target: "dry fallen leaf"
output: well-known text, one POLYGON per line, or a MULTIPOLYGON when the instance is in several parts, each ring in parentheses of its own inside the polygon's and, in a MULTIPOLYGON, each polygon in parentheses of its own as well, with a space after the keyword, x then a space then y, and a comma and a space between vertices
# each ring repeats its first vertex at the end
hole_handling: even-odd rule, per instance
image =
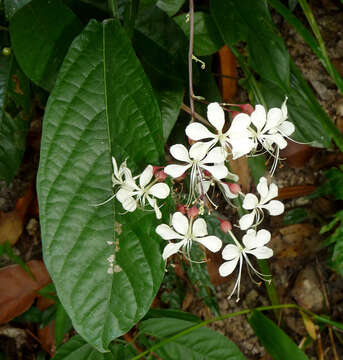
POLYGON ((55 355, 56 351, 56 344, 54 334, 55 320, 52 320, 49 324, 44 327, 39 329, 38 331, 38 335, 40 342, 41 345, 44 350, 49 353, 52 358, 55 355))
POLYGON ((315 253, 320 247, 319 229, 310 224, 294 224, 282 228, 275 234, 273 236, 271 245, 273 249, 276 259, 287 259, 294 258, 300 256, 308 256, 315 253))
POLYGON ((18 316, 30 308, 40 289, 47 285, 51 280, 43 261, 34 260, 27 262, 27 264, 35 278, 35 280, 30 277, 27 272, 18 265, 12 265, 5 267, 0 270, 0 306, 1 310, 0 315, 0 324, 6 323, 15 317, 18 316))
POLYGON ((28 190, 24 196, 18 199, 16 205, 16 209, 12 211, 5 213, 0 211, 0 244, 4 244, 7 240, 12 246, 16 243, 22 233, 24 226, 24 222, 27 210, 33 198, 33 190, 31 185, 28 190))

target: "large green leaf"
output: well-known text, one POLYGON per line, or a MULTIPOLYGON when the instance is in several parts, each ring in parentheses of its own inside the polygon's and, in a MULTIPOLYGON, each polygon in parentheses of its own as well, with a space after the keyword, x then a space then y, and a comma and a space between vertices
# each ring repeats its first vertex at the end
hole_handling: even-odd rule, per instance
POLYGON ((125 214, 122 208, 116 203, 108 203, 102 206, 93 206, 112 195, 111 176, 112 172, 111 153, 121 162, 128 157, 134 173, 143 170, 147 163, 157 164, 163 154, 163 139, 160 113, 150 85, 124 31, 116 21, 107 21, 102 24, 92 21, 71 46, 59 73, 56 85, 49 99, 43 124, 43 134, 40 164, 38 175, 38 191, 44 256, 46 264, 55 284, 59 298, 80 335, 100 351, 106 350, 110 341, 128 331, 148 310, 161 282, 164 271, 164 263, 161 257, 158 237, 155 232, 156 220, 154 214, 138 210, 134 213, 125 214), (111 255, 115 255, 116 272, 112 275, 107 273, 108 264, 107 259, 111 255), (115 241, 116 246, 108 246, 107 241, 115 241))
POLYGON ((134 46, 141 60, 150 66, 158 76, 162 76, 175 80, 187 82, 187 61, 188 43, 185 35, 178 25, 165 13, 157 7, 153 6, 140 11, 136 21, 136 30, 134 36, 134 46))
POLYGON ((5 179, 8 184, 16 173, 19 167, 25 148, 26 140, 26 136, 29 124, 29 109, 30 91, 28 81, 18 66, 13 56, 8 56, 0 55, 0 179, 5 179))
POLYGON ((15 12, 11 19, 9 28, 11 37, 12 47, 19 64, 27 76, 38 85, 49 91, 51 90, 54 85, 59 68, 71 42, 74 38, 81 30, 82 26, 79 20, 67 6, 60 0, 32 0, 15 12))
POLYGON ((5 10, 5 14, 8 19, 10 19, 15 13, 18 10, 25 5, 31 1, 32 0, 4 0, 3 2, 5 10))
MULTIPOLYGON (((200 327, 191 332, 176 338, 154 351, 164 360, 181 360, 185 359, 190 360, 241 360, 245 359, 243 355, 235 344, 222 335, 208 328, 200 327)), ((142 322, 140 326, 140 331, 160 339, 165 339, 197 324, 198 323, 178 319, 168 318, 154 318, 142 322)))
POLYGON ((231 0, 211 0, 211 13, 225 42, 231 47, 240 41, 246 41, 249 53, 249 61, 254 70, 264 78, 287 90, 289 85, 289 74, 290 72, 289 55, 283 40, 277 33, 272 22, 265 0, 258 1, 252 0, 239 1, 231 0))
POLYGON ((159 8, 166 12, 169 16, 172 16, 176 14, 180 9, 185 1, 186 0, 158 0, 156 4, 159 8))
MULTIPOLYGON (((211 15, 199 11, 194 13, 194 53, 199 56, 205 56, 210 55, 218 51, 224 44, 221 36, 211 16, 211 15)), ((174 18, 174 19, 188 37, 190 29, 189 21, 186 21, 186 14, 182 14, 174 18)))
POLYGON ((78 335, 73 337, 58 350, 53 360, 120 360, 127 360, 131 359, 135 354, 132 348, 128 343, 124 345, 116 343, 111 346, 111 353, 100 353, 90 345, 78 335))
POLYGON ((253 311, 249 318, 249 322, 255 333, 268 352, 274 360, 306 360, 307 358, 303 351, 299 349, 297 345, 289 338, 287 334, 282 331, 277 325, 266 317, 259 311, 253 311))

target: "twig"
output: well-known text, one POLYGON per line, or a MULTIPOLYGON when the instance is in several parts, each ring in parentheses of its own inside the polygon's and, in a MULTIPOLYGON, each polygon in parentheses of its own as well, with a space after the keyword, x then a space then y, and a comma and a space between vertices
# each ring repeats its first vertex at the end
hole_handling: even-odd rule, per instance
POLYGON ((194 0, 189 0, 189 9, 190 29, 189 46, 188 59, 189 81, 189 95, 191 122, 195 121, 194 120, 194 102, 193 81, 193 55, 194 33, 194 0))
MULTIPOLYGON (((193 114, 194 118, 205 125, 213 128, 213 126, 204 118, 199 114, 195 112, 193 112, 193 114)), ((183 103, 181 107, 182 110, 191 115, 192 115, 191 109, 186 105, 183 103)))

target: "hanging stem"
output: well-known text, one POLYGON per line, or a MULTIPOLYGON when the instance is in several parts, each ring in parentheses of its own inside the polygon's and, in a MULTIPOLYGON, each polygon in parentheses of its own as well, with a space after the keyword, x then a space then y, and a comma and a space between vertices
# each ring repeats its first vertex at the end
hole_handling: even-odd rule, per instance
POLYGON ((189 81, 189 98, 191 114, 191 119, 190 123, 194 121, 194 101, 193 96, 194 98, 193 85, 193 55, 194 33, 194 0, 189 0, 189 11, 190 29, 189 46, 188 59, 189 81))

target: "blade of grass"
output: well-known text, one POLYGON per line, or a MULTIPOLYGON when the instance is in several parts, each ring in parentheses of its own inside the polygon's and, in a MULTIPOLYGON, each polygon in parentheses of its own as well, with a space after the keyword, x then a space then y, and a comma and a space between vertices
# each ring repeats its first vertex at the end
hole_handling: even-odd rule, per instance
POLYGON ((291 11, 278 0, 268 0, 271 6, 282 15, 289 24, 293 26, 298 33, 310 47, 316 55, 321 62, 323 66, 329 74, 339 90, 343 95, 343 80, 339 73, 333 65, 330 60, 322 37, 312 12, 306 0, 299 0, 299 4, 300 4, 315 36, 315 38, 311 33, 291 11))

